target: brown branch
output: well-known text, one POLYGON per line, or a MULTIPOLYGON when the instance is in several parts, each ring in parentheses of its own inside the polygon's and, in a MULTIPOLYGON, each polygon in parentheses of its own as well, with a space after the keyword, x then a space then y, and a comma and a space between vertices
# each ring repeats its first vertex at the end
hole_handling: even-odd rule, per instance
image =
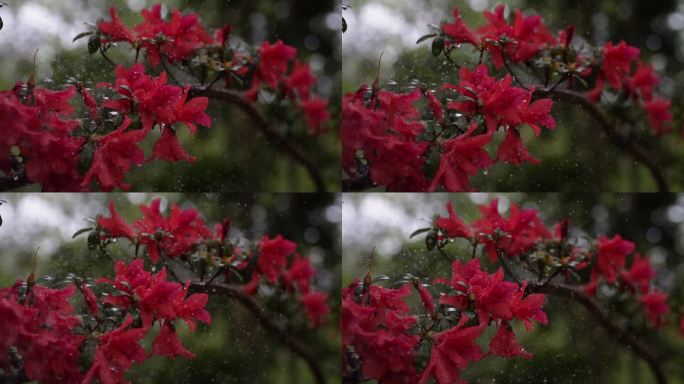
POLYGON ((644 360, 649 366, 658 384, 666 384, 667 380, 660 364, 659 358, 638 338, 627 330, 623 329, 612 321, 603 311, 597 302, 590 296, 582 290, 578 288, 566 285, 553 283, 541 284, 536 283, 528 286, 527 291, 534 293, 545 293, 552 294, 571 299, 581 304, 592 314, 595 319, 608 333, 634 353, 638 357, 644 360))
POLYGON ((275 336, 294 353, 307 362, 317 384, 324 384, 326 380, 316 357, 309 353, 303 345, 289 333, 281 328, 273 318, 250 296, 245 293, 243 289, 227 284, 215 282, 208 284, 204 282, 195 281, 190 284, 190 290, 197 292, 202 292, 211 294, 216 293, 229 297, 236 300, 251 313, 264 328, 275 336))
POLYGON ((665 177, 658 166, 643 150, 637 143, 619 134, 614 125, 608 118, 604 112, 593 102, 581 94, 573 91, 557 89, 555 90, 539 89, 534 92, 536 96, 546 97, 549 96, 556 100, 572 104, 580 107, 588 113, 591 117, 595 119, 599 126, 610 139, 614 146, 628 153, 634 160, 643 164, 649 171, 658 186, 659 191, 665 193, 669 192, 669 187, 665 177))
POLYGON ((197 87, 190 88, 189 98, 203 96, 216 99, 221 99, 238 107, 246 113, 271 143, 285 150, 288 155, 305 167, 315 185, 318 192, 326 192, 326 187, 321 175, 316 165, 304 155, 304 153, 285 137, 276 131, 272 129, 269 123, 251 101, 247 100, 244 96, 237 92, 223 89, 213 89, 197 87))

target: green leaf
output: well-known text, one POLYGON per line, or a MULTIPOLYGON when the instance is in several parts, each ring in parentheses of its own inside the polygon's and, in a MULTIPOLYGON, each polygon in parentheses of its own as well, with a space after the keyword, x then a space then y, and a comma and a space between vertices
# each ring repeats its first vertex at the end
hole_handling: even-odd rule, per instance
POLYGON ((84 228, 80 229, 73 234, 72 239, 73 239, 80 235, 89 231, 93 230, 95 228, 89 227, 88 228, 84 228))
POLYGON ((88 43, 88 51, 91 55, 97 52, 101 45, 101 41, 99 35, 95 34, 89 38, 88 43))
POLYGON ((431 46, 433 56, 437 57, 438 56, 443 52, 444 48, 444 43, 445 43, 444 39, 441 35, 440 37, 435 38, 432 43, 432 48, 431 46))
POLYGON ((428 39, 432 37, 436 37, 438 35, 434 33, 432 34, 427 34, 421 37, 417 40, 416 44, 419 44, 428 39))
POLYGON ((409 239, 410 239, 420 234, 427 232, 428 232, 433 229, 429 227, 427 228, 422 228, 414 231, 409 237, 409 239))
POLYGON ((71 41, 74 42, 86 36, 91 35, 95 32, 90 31, 88 32, 83 32, 74 37, 75 38, 71 41))

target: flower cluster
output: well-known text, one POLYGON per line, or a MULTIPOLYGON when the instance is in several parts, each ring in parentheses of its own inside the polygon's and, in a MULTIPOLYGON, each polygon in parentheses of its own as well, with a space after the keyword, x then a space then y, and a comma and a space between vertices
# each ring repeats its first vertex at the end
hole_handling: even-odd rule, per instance
POLYGON ((480 65, 474 70, 461 68, 459 84, 444 84, 441 90, 449 100, 444 106, 434 92, 426 89, 405 93, 395 93, 381 90, 376 93, 364 86, 356 93, 345 95, 343 99, 343 167, 346 173, 355 177, 368 173, 374 185, 383 185, 392 191, 434 191, 442 187, 449 191, 469 191, 471 177, 499 162, 520 164, 526 161, 536 165, 540 162, 528 152, 520 137, 520 129, 525 126, 532 127, 536 135, 541 135, 541 127, 555 128, 555 120, 550 114, 554 103, 549 99, 534 99, 534 89, 528 90, 514 86, 510 74, 499 80, 489 75, 488 66, 480 65), (435 123, 430 125, 421 120, 416 103, 424 96, 435 123), (436 172, 429 181, 424 168, 434 150, 439 154, 439 164, 436 172), (499 146, 495 158, 491 158, 487 149, 500 127, 506 136, 499 146), (478 123, 479 116, 484 120, 483 124, 478 123), (363 156, 359 158, 359 150, 363 156))
POLYGON ((174 358, 178 356, 194 358, 193 354, 183 347, 176 333, 174 321, 182 318, 193 331, 197 320, 207 324, 211 323, 211 316, 204 308, 208 300, 207 294, 199 293, 187 296, 187 287, 175 282, 167 281, 165 268, 156 274, 145 271, 142 259, 137 259, 127 265, 120 261, 115 264, 115 280, 101 279, 97 283, 111 285, 116 290, 109 295, 99 299, 88 284, 72 284, 62 289, 53 289, 31 282, 17 281, 13 287, 0 290, 0 321, 3 331, 0 335, 0 369, 9 374, 16 368, 13 362, 20 358, 23 363, 23 372, 29 379, 47 383, 91 383, 96 378, 102 383, 126 383, 124 375, 135 363, 143 362, 151 356, 139 343, 155 329, 155 323, 161 328, 154 340, 152 354, 174 358), (84 374, 80 371, 79 362, 86 343, 93 339, 97 344, 89 370, 84 374), (103 315, 105 309, 115 308, 125 314, 122 323, 115 329, 103 315), (79 314, 69 301, 77 289, 82 293, 89 315, 79 314))
POLYGON ((18 83, 11 91, 0 91, 0 118, 3 122, 0 126, 0 134, 3 138, 0 144, 0 170, 7 175, 14 175, 18 169, 24 169, 29 180, 42 184, 44 191, 81 190, 81 178, 77 167, 80 153, 86 140, 72 133, 81 125, 73 115, 74 109, 70 103, 76 94, 76 88, 70 87, 60 91, 54 91, 38 87, 33 84, 18 83), (14 151, 15 147, 20 152, 21 161, 14 151))
POLYGON ((284 292, 292 295, 304 308, 312 326, 318 326, 322 324, 329 311, 326 294, 315 290, 310 286, 316 273, 308 258, 296 253, 297 244, 279 235, 272 239, 265 236, 257 243, 257 249, 239 247, 227 241, 231 223, 228 219, 216 225, 214 232, 210 230, 196 209, 183 209, 173 203, 166 217, 161 211, 161 199, 155 199, 148 205, 140 205, 142 216, 131 225, 120 216, 112 202, 109 206, 110 216, 101 216, 97 219, 100 240, 106 242, 112 239, 122 238, 128 240, 138 248, 143 246, 150 262, 154 264, 163 263, 170 259, 190 260, 191 255, 202 254, 209 264, 225 269, 225 277, 228 282, 233 281, 236 273, 242 276, 251 276, 248 283, 242 288, 248 295, 255 295, 262 282, 278 287, 284 292))
POLYGON ((252 54, 238 52, 229 45, 232 27, 227 25, 215 31, 213 36, 205 30, 198 15, 194 13, 181 14, 179 10, 173 10, 168 21, 161 17, 161 4, 156 4, 150 9, 143 9, 141 13, 143 18, 142 22, 130 29, 122 23, 114 7, 110 8, 111 21, 100 21, 98 25, 98 35, 103 43, 124 42, 128 43, 138 51, 143 49, 151 65, 155 68, 165 61, 170 63, 185 62, 197 56, 199 51, 213 58, 206 63, 208 69, 218 73, 228 87, 242 83, 251 83, 251 87, 246 91, 246 97, 255 102, 260 91, 267 89, 273 92, 278 92, 282 98, 292 100, 294 104, 304 115, 311 134, 318 134, 326 130, 326 124, 329 118, 327 101, 313 96, 311 90, 317 81, 309 65, 296 60, 297 49, 284 43, 280 40, 273 44, 264 41, 252 54))
POLYGON ((595 52, 585 49, 579 52, 571 47, 574 31, 574 26, 562 31, 557 38, 551 35, 540 16, 524 16, 520 10, 515 10, 512 24, 506 22, 504 5, 498 5, 493 12, 483 12, 488 23, 472 31, 461 18, 457 7, 453 12, 454 22, 441 25, 445 45, 469 44, 491 55, 494 66, 498 69, 502 69, 506 62, 521 64, 541 57, 544 66, 555 64, 563 69, 559 72, 568 77, 573 75, 588 79, 594 77, 595 87, 586 94, 588 98, 596 102, 600 101, 603 92, 608 86, 615 94, 622 94, 625 100, 632 100, 635 106, 642 108, 653 131, 657 136, 666 133, 673 118, 670 112, 671 102, 661 97, 654 96, 654 91, 661 81, 651 65, 641 61, 639 48, 628 45, 624 40, 617 44, 609 42, 595 52), (560 52, 564 60, 554 63, 554 52, 560 52))
POLYGON ((342 320, 343 347, 348 349, 344 364, 346 376, 358 360, 360 371, 356 373, 365 379, 375 379, 384 383, 427 383, 432 376, 440 384, 461 382, 460 373, 471 363, 488 356, 532 358, 532 354, 524 350, 517 340, 511 326, 513 320, 522 320, 529 331, 532 327, 532 320, 548 325, 548 318, 541 308, 546 300, 543 294, 526 294, 526 282, 519 284, 503 280, 503 272, 500 268, 495 274, 489 274, 481 268, 479 260, 475 259, 466 264, 456 261, 452 265, 451 280, 435 279, 433 284, 447 288, 440 294, 440 301, 436 303, 430 291, 417 280, 414 284, 425 309, 426 316, 413 315, 406 301, 412 291, 409 283, 398 288, 386 288, 370 284, 368 279, 362 283, 356 280, 343 291, 342 320), (415 356, 424 344, 430 347, 430 359, 421 374, 415 370, 415 356), (490 339, 488 352, 483 352, 477 341, 491 324, 498 328, 495 336, 490 339))
POLYGON ((174 321, 183 319, 192 332, 196 327, 196 320, 210 325, 211 317, 205 308, 208 301, 208 295, 204 293, 197 293, 187 296, 190 281, 184 286, 177 282, 167 281, 167 273, 165 268, 156 274, 145 271, 143 259, 136 259, 128 265, 120 261, 115 262, 115 280, 101 279, 97 283, 111 285, 116 292, 104 298, 103 302, 128 313, 119 327, 99 336, 93 362, 84 379, 88 384, 95 376, 103 383, 125 383, 124 373, 134 364, 144 361, 148 355, 140 344, 155 323, 159 325, 160 330, 153 342, 152 354, 172 358, 180 356, 192 359, 196 356, 184 348, 177 336, 174 321), (139 317, 137 322, 130 313, 136 313, 139 317))
POLYGON ((666 322, 666 317, 670 311, 667 303, 668 295, 654 288, 652 282, 656 275, 656 271, 652 266, 649 258, 634 252, 635 244, 616 235, 613 239, 603 236, 599 238, 597 248, 594 255, 595 264, 591 272, 591 280, 584 289, 593 296, 597 295, 599 287, 605 285, 614 287, 621 291, 626 291, 632 293, 642 305, 648 318, 655 327, 662 327, 666 322), (627 268, 627 257, 633 254, 631 266, 627 268))
MULTIPOLYGON (((432 38, 432 52, 437 56, 444 54, 446 60, 453 63, 451 53, 464 45, 472 47, 480 56, 480 64, 472 68, 459 66, 457 83, 446 82, 436 90, 429 89, 427 85, 415 83, 416 90, 396 93, 382 89, 377 77, 372 89, 364 85, 358 91, 343 96, 342 132, 344 176, 355 189, 382 186, 391 191, 470 191, 470 178, 499 162, 517 165, 528 163, 536 165, 541 162, 529 152, 522 140, 521 129, 530 126, 537 137, 541 134, 542 128, 555 129, 557 123, 552 115, 553 100, 560 92, 569 92, 573 99, 609 103, 617 107, 645 111, 645 117, 654 132, 659 135, 668 131, 673 118, 670 110, 671 102, 654 94, 660 81, 652 66, 639 60, 639 50, 622 42, 616 46, 609 42, 599 50, 573 44, 574 26, 561 31, 555 36, 551 34, 540 16, 527 16, 515 9, 512 21, 506 19, 505 6, 499 5, 491 12, 484 12, 486 23, 478 28, 471 28, 462 20, 458 7, 453 10, 453 21, 443 22, 437 32, 424 36, 419 42, 432 38), (535 74, 526 86, 511 66, 524 66, 535 74), (494 142, 500 143, 493 158, 487 147, 494 142), (601 93, 611 91, 616 96, 601 99, 601 93), (577 85, 595 83, 592 91, 577 85), (490 58, 493 69, 482 63, 484 58, 490 58), (503 132, 503 140, 495 139, 497 131, 503 132), (538 85, 532 79, 543 79, 538 85)), ((569 101, 566 93, 562 100, 569 101)))
POLYGON ((0 369, 8 374, 13 372, 12 363, 16 358, 13 348, 23 358, 24 370, 28 378, 46 383, 72 383, 79 382, 81 378, 79 364, 80 348, 86 337, 77 334, 75 330, 80 321, 69 301, 76 289, 73 285, 63 289, 52 289, 39 285, 28 286, 26 282, 18 281, 10 288, 0 289, 0 362, 0 369))
MULTIPOLYGON (((114 261, 114 277, 88 278, 73 275, 55 283, 59 290, 36 283, 33 272, 26 282, 19 280, 11 288, 0 288, 0 371, 4 374, 46 383, 127 383, 125 375, 134 364, 141 363, 154 356, 195 358, 195 354, 186 348, 179 338, 178 329, 184 322, 191 333, 195 331, 199 322, 210 326, 213 318, 206 308, 210 294, 217 292, 208 285, 216 283, 231 290, 230 294, 249 301, 256 295, 260 284, 270 284, 269 291, 282 293, 282 297, 301 305, 311 327, 318 327, 324 323, 328 314, 327 294, 314 290, 313 279, 316 273, 308 258, 296 253, 297 244, 278 236, 272 239, 267 237, 243 247, 229 243, 230 219, 217 224, 214 231, 209 230, 196 209, 183 209, 173 204, 168 215, 162 214, 160 199, 156 199, 148 205, 141 205, 142 217, 132 224, 127 223, 119 214, 113 204, 109 205, 110 215, 97 217, 97 227, 83 230, 77 234, 88 232, 88 248, 107 252, 107 246, 117 239, 128 239, 135 247, 135 255, 131 262, 114 261), (204 261, 202 271, 214 274, 208 281, 199 273, 182 281, 166 263, 168 259, 186 263, 186 271, 192 271, 192 266, 204 261), (142 246, 146 251, 144 255, 138 255, 142 246), (77 291, 82 298, 74 297, 77 291)), ((258 316, 268 316, 267 309, 259 307, 258 316)))
POLYGON ((213 119, 206 113, 209 101, 208 97, 193 97, 191 84, 178 85, 168 83, 166 66, 157 76, 151 74, 138 60, 138 53, 144 51, 150 65, 155 68, 164 63, 184 65, 178 70, 195 71, 218 76, 209 87, 204 81, 193 90, 210 88, 222 79, 231 96, 255 101, 261 90, 278 93, 277 102, 300 111, 310 133, 317 134, 325 130, 329 117, 327 101, 315 96, 312 91, 316 81, 309 66, 296 60, 297 50, 279 41, 274 44, 264 43, 251 54, 239 52, 229 44, 231 26, 227 25, 210 34, 204 28, 196 13, 181 14, 178 9, 172 10, 169 21, 162 18, 161 3, 142 11, 143 22, 130 29, 123 24, 114 7, 110 9, 111 21, 99 21, 96 30, 80 34, 77 38, 90 35, 89 47, 104 53, 118 42, 126 42, 136 49, 136 62, 129 67, 118 65, 114 71, 115 83, 100 83, 96 92, 79 83, 55 91, 37 87, 34 73, 26 85, 20 82, 10 90, 0 91, 0 117, 3 123, 0 129, 3 139, 0 145, 0 171, 7 177, 25 183, 40 183, 44 191, 81 191, 96 188, 103 191, 131 188, 124 180, 131 168, 156 160, 172 162, 196 160, 180 144, 177 133, 181 123, 194 135, 198 126, 211 127, 213 119), (149 138, 155 139, 152 154, 146 155, 141 148, 149 138), (82 97, 84 107, 76 110, 73 106, 77 92, 82 97))
MULTIPOLYGON (((466 254, 473 258, 466 262, 457 257, 452 261, 450 278, 418 278, 408 273, 390 288, 382 287, 368 273, 363 282, 356 280, 343 291, 342 314, 342 330, 344 354, 343 368, 345 377, 351 382, 374 380, 384 383, 426 383, 433 379, 437 384, 464 383, 462 372, 472 363, 490 356, 530 359, 534 356, 519 343, 514 324, 519 321, 528 332, 536 324, 549 325, 549 317, 543 309, 548 294, 562 289, 572 297, 579 296, 595 310, 606 302, 606 292, 641 305, 651 326, 658 328, 669 322, 668 295, 654 288, 656 273, 648 258, 635 254, 628 269, 625 262, 635 249, 634 244, 617 236, 610 238, 603 236, 594 241, 580 242, 569 238, 568 220, 563 220, 551 229, 544 225, 537 210, 510 204, 508 217, 499 213, 499 201, 495 198, 488 204, 479 206, 481 217, 468 224, 458 216, 451 202, 447 204, 448 217, 436 216, 431 227, 417 230, 414 234, 425 233, 427 250, 438 248, 441 255, 448 256, 446 247, 457 239, 464 239, 473 249, 466 254), (415 288, 421 307, 415 306, 411 298, 411 284, 415 288), (484 262, 496 269, 493 273, 488 272, 484 262), (579 274, 592 277, 585 282, 579 274), (496 331, 486 332, 491 325, 496 331)), ((624 317, 635 318, 630 309, 625 309, 624 317)))

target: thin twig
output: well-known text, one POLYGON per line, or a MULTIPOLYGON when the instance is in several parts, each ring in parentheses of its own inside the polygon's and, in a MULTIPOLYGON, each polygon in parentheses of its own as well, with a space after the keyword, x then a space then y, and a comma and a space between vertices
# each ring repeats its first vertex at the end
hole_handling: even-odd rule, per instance
POLYGON ((543 284, 535 283, 528 285, 527 291, 531 293, 545 293, 557 295, 571 299, 583 305, 593 316, 598 323, 612 336, 619 342, 623 344, 637 356, 645 361, 649 366, 658 384, 666 384, 667 380, 663 370, 660 364, 660 358, 651 352, 647 346, 638 338, 633 334, 614 323, 603 311, 597 302, 589 295, 579 288, 566 285, 553 283, 543 284))
POLYGON ((525 86, 512 69, 509 64, 506 56, 503 56, 503 60, 505 67, 510 75, 511 75, 517 84, 524 89, 528 91, 529 91, 529 87, 525 86))
POLYGON ((309 352, 305 346, 290 333, 280 327, 274 319, 250 296, 246 294, 242 288, 226 284, 214 282, 209 284, 199 281, 193 281, 190 286, 190 290, 197 292, 201 292, 215 294, 220 294, 235 299, 256 318, 260 325, 270 332, 276 337, 295 354, 306 361, 317 384, 324 384, 326 380, 317 358, 309 352))

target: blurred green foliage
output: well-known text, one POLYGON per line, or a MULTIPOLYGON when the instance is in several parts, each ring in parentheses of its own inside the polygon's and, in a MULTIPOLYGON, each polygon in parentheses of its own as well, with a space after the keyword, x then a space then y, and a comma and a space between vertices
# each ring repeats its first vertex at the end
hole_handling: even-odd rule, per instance
MULTIPOLYGON (((330 298, 331 314, 326 325, 316 331, 308 327, 303 310, 298 310, 294 303, 286 304, 285 312, 294 313, 295 318, 289 319, 283 315, 277 315, 278 321, 291 327, 292 336, 301 340, 320 363, 329 383, 340 382, 339 359, 340 339, 338 329, 340 301, 340 275, 341 251, 339 223, 340 214, 338 197, 331 194, 161 194, 137 194, 133 196, 126 194, 75 194, 46 196, 42 194, 36 196, 69 211, 69 204, 100 203, 102 210, 90 212, 91 219, 108 212, 105 207, 107 201, 113 200, 123 218, 129 222, 141 217, 136 202, 149 203, 153 197, 160 196, 185 208, 192 207, 197 208, 211 228, 226 217, 233 219, 231 242, 242 238, 257 240, 266 235, 273 237, 278 234, 297 242, 300 254, 309 255, 318 272, 314 284, 317 289, 327 292, 330 298)), ((171 360, 155 357, 133 368, 127 377, 134 383, 253 383, 262 382, 289 384, 313 382, 308 366, 259 326, 252 315, 238 304, 224 297, 210 295, 209 310, 212 315, 211 326, 200 325, 195 333, 189 334, 185 326, 178 327, 184 345, 198 357, 194 360, 180 359, 171 360)), ((37 273, 40 282, 45 282, 45 274, 59 282, 70 272, 82 277, 112 277, 114 263, 104 255, 89 251, 86 244, 86 235, 71 241, 66 241, 51 255, 41 250, 37 273)), ((34 239, 18 249, 3 249, 5 255, 12 255, 17 263, 0 271, 0 286, 9 286, 17 279, 26 279, 31 270, 31 259, 39 239, 34 239)), ((131 260, 133 253, 133 247, 122 241, 109 248, 116 259, 131 260)), ((19 206, 27 194, 16 194, 2 197, 14 206, 19 206)), ((16 216, 12 221, 6 221, 0 229, 4 231, 12 231, 13 221, 22 219, 16 216)), ((282 308, 283 304, 266 302, 265 306, 282 308)), ((81 222, 80 216, 72 219, 81 222)))
MULTIPOLYGON (((386 284, 396 282, 407 272, 422 278, 449 277, 451 263, 437 251, 427 252, 423 235, 410 240, 407 236, 437 215, 447 216, 446 201, 453 201, 456 212, 468 223, 480 217, 476 203, 497 196, 506 201, 538 210, 547 226, 569 217, 571 225, 570 237, 586 234, 592 237, 618 234, 636 243, 637 252, 650 256, 658 271, 656 286, 670 293, 670 304, 674 313, 684 313, 684 242, 681 235, 684 231, 684 196, 649 194, 436 194, 386 194, 382 196, 396 216, 387 215, 385 229, 381 224, 370 240, 362 232, 356 233, 345 224, 342 286, 347 286, 354 278, 362 279, 368 269, 368 258, 372 249, 364 244, 381 245, 385 232, 387 237, 397 236, 394 227, 399 227, 405 238, 396 237, 398 251, 384 254, 380 245, 376 250, 372 270, 373 276, 386 275, 392 278, 386 284), (402 228, 404 214, 423 222, 419 227, 402 228)), ((544 309, 550 317, 549 326, 538 326, 528 333, 517 323, 516 330, 522 345, 535 356, 530 360, 519 359, 487 358, 468 367, 462 377, 471 383, 547 383, 568 384, 575 383, 638 384, 655 382, 647 365, 618 343, 598 325, 584 307, 570 300, 549 295, 544 309)), ((681 364, 684 354, 684 339, 678 331, 678 322, 658 331, 643 326, 643 319, 640 317, 621 323, 644 340, 656 354, 662 363, 670 383, 684 383, 684 368, 681 364)), ((448 248, 449 253, 465 260, 470 260, 470 247, 464 242, 458 241, 448 248)), ((345 195, 343 205, 361 207, 370 194, 345 195)), ((418 312, 422 306, 416 295, 412 295, 413 304, 418 312)), ((355 217, 358 226, 364 219, 364 213, 355 217)), ((491 329, 482 339, 486 341, 494 334, 491 329)), ((495 266, 482 261, 492 272, 495 266)), ((616 308, 605 308, 610 312, 616 308)))
MULTIPOLYGON (((263 0, 251 1, 193 0, 189 1, 170 0, 161 2, 169 9, 178 8, 183 12, 197 12, 210 33, 229 22, 233 27, 233 35, 248 44, 255 46, 266 40, 273 42, 280 39, 298 49, 298 58, 305 62, 310 62, 319 80, 316 91, 330 101, 331 120, 329 132, 316 137, 308 135, 303 115, 294 116, 295 125, 278 124, 280 114, 294 114, 294 111, 266 111, 267 120, 275 122, 274 127, 294 142, 317 166, 329 190, 339 190, 339 144, 337 138, 340 104, 340 72, 341 68, 339 31, 330 28, 329 19, 336 7, 332 0, 319 1, 311 0, 281 1, 263 0)), ((239 109, 218 101, 211 101, 208 113, 214 121, 211 129, 202 128, 193 138, 185 128, 179 129, 182 145, 199 160, 194 163, 170 163, 157 161, 132 170, 127 177, 134 191, 211 191, 220 192, 271 191, 290 192, 313 191, 315 187, 306 171, 276 146, 268 143, 250 119, 239 109)), ((50 50, 40 46, 31 47, 22 55, 0 55, 0 62, 5 68, 0 71, 0 89, 10 88, 19 80, 26 81, 31 74, 34 49, 45 51, 57 50, 49 69, 37 75, 43 82, 42 86, 55 87, 69 80, 82 82, 91 88, 101 82, 114 82, 113 68, 99 54, 89 55, 86 47, 87 39, 82 39, 64 49, 48 40, 42 43, 51 45, 50 50)), ((66 4, 45 4, 38 0, 28 0, 20 4, 11 2, 3 11, 16 12, 33 5, 45 7, 68 21, 74 16, 70 13, 81 7, 99 9, 100 18, 109 18, 107 10, 112 5, 116 6, 123 23, 131 27, 142 20, 139 12, 130 10, 129 4, 149 6, 160 1, 145 0, 135 1, 116 0, 103 2, 73 1, 73 8, 66 4)), ((113 61, 127 66, 133 63, 135 53, 125 45, 107 51, 113 61)), ((180 81, 197 82, 177 69, 170 68, 180 81)), ((150 154, 154 140, 149 140, 142 145, 146 153, 150 154)), ((7 35, 13 33, 10 27, 0 32, 7 35)), ((22 190, 37 190, 36 185, 22 190)), ((19 40, 26 36, 9 36, 19 40)), ((161 67, 152 72, 158 73, 161 67)))
MULTIPOLYGON (((485 23, 482 11, 474 11, 472 5, 491 10, 495 4, 505 4, 529 14, 541 14, 553 33, 570 25, 576 26, 576 41, 583 40, 590 44, 601 45, 607 41, 618 43, 621 39, 641 49, 643 61, 654 63, 663 79, 660 91, 663 96, 672 98, 675 134, 654 138, 642 111, 632 111, 640 123, 634 127, 634 138, 659 166, 669 183, 672 191, 681 191, 684 187, 684 150, 679 133, 684 112, 684 53, 681 30, 673 30, 668 23, 668 17, 684 17, 681 11, 684 1, 670 0, 657 1, 639 0, 584 0, 572 1, 550 0, 468 1, 422 0, 394 7, 391 1, 377 0, 353 0, 347 15, 361 16, 367 7, 384 16, 377 18, 379 24, 388 22, 389 15, 380 13, 378 9, 395 13, 397 24, 420 28, 422 34, 432 33, 428 25, 452 19, 452 8, 458 6, 467 25, 474 27, 485 23)), ((520 166, 499 164, 472 179, 471 185, 479 191, 508 191, 620 192, 656 191, 657 187, 650 174, 627 154, 615 148, 590 117, 577 107, 557 102, 552 110, 559 127, 554 131, 546 131, 537 139, 529 129, 523 129, 524 140, 531 153, 543 162, 537 166, 527 164, 520 166)), ((363 83, 370 84, 376 75, 378 58, 384 50, 381 79, 406 88, 414 78, 437 89, 445 82, 456 82, 458 69, 441 58, 432 57, 429 43, 402 47, 402 41, 413 30, 405 30, 404 34, 386 35, 384 44, 377 44, 378 36, 366 36, 376 45, 350 49, 343 45, 345 68, 343 75, 343 93, 354 91, 363 83), (399 50, 395 58, 386 52, 399 50)), ((478 54, 465 46, 453 55, 457 63, 471 67, 477 64, 478 54)), ((356 29, 354 46, 371 26, 362 23, 368 19, 357 17, 349 25, 350 30, 356 29)))

